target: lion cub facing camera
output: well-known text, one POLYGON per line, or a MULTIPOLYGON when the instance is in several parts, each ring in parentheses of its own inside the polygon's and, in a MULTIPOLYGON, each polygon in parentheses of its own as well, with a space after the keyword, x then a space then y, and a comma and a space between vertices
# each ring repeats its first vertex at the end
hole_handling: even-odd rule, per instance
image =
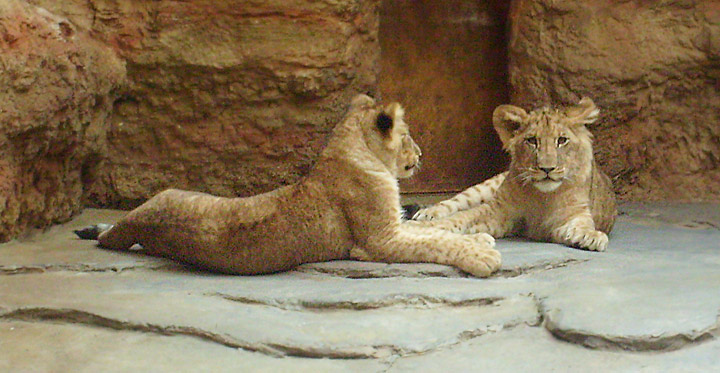
POLYGON ((438 228, 460 233, 486 232, 497 238, 511 235, 520 235, 536 240, 553 242, 594 251, 604 251, 608 243, 607 235, 612 229, 617 211, 610 179, 600 170, 593 158, 592 136, 585 125, 596 121, 599 111, 590 98, 584 98, 575 106, 557 109, 546 107, 529 112, 512 105, 502 105, 495 109, 492 122, 505 148, 511 155, 509 170, 468 189, 452 198, 416 212, 413 225, 438 228))

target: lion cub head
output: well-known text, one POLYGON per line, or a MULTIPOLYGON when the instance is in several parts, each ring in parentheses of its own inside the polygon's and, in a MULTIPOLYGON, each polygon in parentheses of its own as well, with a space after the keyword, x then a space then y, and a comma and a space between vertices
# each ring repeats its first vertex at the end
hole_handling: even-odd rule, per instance
POLYGON ((372 151, 377 158, 381 160, 393 176, 400 178, 407 178, 413 175, 420 165, 421 150, 410 135, 408 124, 404 120, 404 110, 399 103, 392 103, 383 107, 375 104, 373 99, 365 95, 360 95, 353 100, 352 105, 356 107, 361 105, 370 110, 370 115, 364 117, 366 122, 362 124, 363 133, 367 147, 372 151))
POLYGON ((511 157, 510 171, 512 176, 520 179, 523 184, 530 184, 541 192, 546 193, 554 191, 564 183, 571 182, 591 176, 593 159, 592 146, 592 136, 585 126, 598 118, 599 111, 591 99, 585 97, 575 106, 556 109, 547 107, 527 112, 519 107, 511 105, 502 105, 496 108, 493 114, 493 124, 503 144, 504 149, 510 153, 511 157))

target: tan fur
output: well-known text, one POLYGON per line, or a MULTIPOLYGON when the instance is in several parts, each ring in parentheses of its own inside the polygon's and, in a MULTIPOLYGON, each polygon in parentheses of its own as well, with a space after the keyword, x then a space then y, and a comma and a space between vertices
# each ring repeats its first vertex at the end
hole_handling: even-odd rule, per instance
POLYGON ((137 242, 148 254, 166 257, 215 271, 236 274, 257 274, 288 270, 302 263, 352 258, 371 261, 398 262, 431 262, 453 265, 476 276, 488 276, 500 266, 500 254, 493 249, 494 239, 486 234, 467 236, 433 228, 407 226, 402 224, 397 177, 410 177, 419 163, 420 150, 410 135, 399 104, 391 104, 382 109, 368 96, 360 95, 353 100, 347 116, 335 128, 327 146, 321 154, 311 172, 297 184, 248 198, 223 198, 200 193, 177 190, 164 191, 129 213, 112 228, 99 235, 100 246, 115 249, 127 249, 137 242), (383 113, 391 119, 392 128, 384 132, 377 123, 383 113))
POLYGON ((466 191, 451 199, 417 212, 414 218, 423 222, 409 224, 440 228, 462 233, 486 232, 497 238, 517 233, 532 239, 560 243, 589 250, 604 251, 617 213, 610 179, 599 169, 593 158, 591 135, 584 125, 596 120, 599 111, 591 100, 585 97, 577 106, 561 109, 542 108, 528 113, 517 106, 503 105, 495 109, 493 122, 506 150, 511 154, 511 163, 508 171, 471 188, 480 192, 470 193, 466 191), (476 195, 476 200, 464 201, 462 195, 476 195), (498 178, 503 181, 498 188, 498 178))

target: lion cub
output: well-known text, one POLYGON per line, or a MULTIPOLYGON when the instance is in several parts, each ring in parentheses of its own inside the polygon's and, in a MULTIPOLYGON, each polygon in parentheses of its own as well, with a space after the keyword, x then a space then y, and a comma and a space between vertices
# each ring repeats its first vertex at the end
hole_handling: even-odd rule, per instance
POLYGON ((95 226, 76 232, 81 237, 98 239, 100 246, 118 250, 125 250, 139 243, 147 254, 165 257, 213 271, 234 274, 261 274, 287 270, 303 263, 352 258, 369 261, 396 262, 430 262, 453 265, 476 276, 488 276, 500 267, 500 255, 494 248, 494 239, 486 234, 467 236, 429 227, 412 227, 402 224, 397 177, 410 177, 419 165, 420 150, 410 135, 402 107, 397 102, 381 108, 371 97, 360 95, 353 99, 348 114, 334 129, 328 144, 319 156, 313 169, 299 183, 248 198, 223 198, 201 193, 177 190, 164 191, 129 213, 114 226, 95 226))
POLYGON ((543 108, 529 112, 512 105, 501 105, 493 112, 493 123, 506 151, 512 156, 509 170, 469 189, 448 200, 418 211, 413 218, 419 222, 408 222, 417 226, 440 228, 461 233, 486 232, 497 238, 515 234, 536 240, 553 242, 594 251, 604 251, 609 243, 607 233, 611 232, 617 212, 610 179, 599 168, 593 158, 592 135, 585 126, 597 119, 599 111, 591 99, 583 98, 578 105, 561 109, 543 108))

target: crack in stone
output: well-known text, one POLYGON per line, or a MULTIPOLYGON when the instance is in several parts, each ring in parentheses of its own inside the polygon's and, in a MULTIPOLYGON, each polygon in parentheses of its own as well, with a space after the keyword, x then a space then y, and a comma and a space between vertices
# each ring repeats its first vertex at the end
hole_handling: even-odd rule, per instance
POLYGON ((538 327, 541 317, 538 316, 534 322, 529 323, 524 321, 520 322, 492 326, 486 329, 480 329, 464 331, 459 334, 457 344, 465 342, 475 338, 481 337, 488 334, 497 333, 506 330, 510 330, 516 327, 523 325, 531 327, 538 327))
POLYGON ((221 293, 207 293, 206 296, 219 297, 226 300, 252 305, 260 305, 272 307, 290 311, 298 311, 307 310, 319 312, 328 311, 342 311, 351 310, 356 311, 369 310, 401 306, 408 306, 418 308, 463 307, 475 307, 490 306, 505 299, 501 297, 492 297, 465 299, 456 301, 423 295, 419 295, 415 294, 411 295, 399 294, 390 295, 378 300, 372 301, 326 301, 304 300, 262 300, 246 297, 229 295, 221 293))
POLYGON ((519 297, 530 297, 535 305, 535 311, 536 317, 533 322, 521 321, 511 322, 503 324, 490 325, 485 328, 480 328, 472 330, 467 330, 458 334, 455 341, 448 343, 437 345, 432 348, 421 351, 414 351, 410 353, 400 354, 394 355, 387 358, 387 369, 383 371, 388 372, 398 360, 409 357, 416 356, 439 351, 451 349, 470 340, 492 334, 511 330, 519 326, 540 327, 544 321, 544 317, 540 310, 540 303, 538 299, 532 292, 528 294, 518 294, 519 297))
POLYGON ((502 268, 497 272, 493 274, 490 278, 511 278, 533 273, 552 270, 578 264, 584 263, 589 261, 589 259, 578 259, 572 258, 557 262, 546 262, 526 267, 502 268))
POLYGON ((235 339, 229 336, 202 330, 194 327, 176 326, 162 326, 150 324, 142 324, 116 320, 82 311, 70 309, 30 308, 22 308, 0 315, 0 320, 11 320, 31 322, 36 321, 46 321, 76 324, 122 331, 142 332, 157 334, 165 336, 187 336, 233 348, 260 353, 274 357, 285 357, 285 356, 306 358, 351 359, 378 359, 401 351, 396 346, 371 346, 355 348, 322 348, 290 346, 274 343, 254 343, 235 339))
POLYGON ((441 277, 444 278, 466 278, 471 277, 470 275, 451 268, 446 269, 413 271, 400 269, 373 269, 369 270, 365 269, 347 268, 327 268, 307 266, 301 266, 293 270, 300 273, 328 275, 351 279, 369 279, 392 278, 398 277, 411 278, 441 277))
POLYGON ((612 351, 655 352, 666 352, 678 350, 712 340, 720 336, 720 313, 715 324, 695 333, 682 333, 671 335, 655 335, 634 337, 622 336, 607 336, 595 334, 585 331, 570 329, 563 329, 551 320, 544 306, 540 301, 540 312, 542 316, 542 324, 553 336, 559 340, 592 349, 612 351))
POLYGON ((712 229, 720 231, 720 225, 710 221, 704 220, 691 220, 688 222, 684 222, 679 224, 680 227, 691 229, 712 229))
POLYGON ((181 266, 176 264, 157 264, 141 265, 119 266, 97 266, 89 264, 60 264, 38 265, 16 266, 4 266, 0 265, 0 276, 5 275, 13 275, 32 274, 52 272, 61 272, 65 271, 69 272, 92 273, 101 273, 106 272, 119 273, 127 271, 140 270, 160 270, 181 268, 181 266))
MULTIPOLYGON (((98 266, 80 263, 78 264, 57 264, 16 266, 0 265, 0 276, 7 275, 35 274, 40 273, 69 271, 70 272, 93 273, 109 272, 118 273, 136 270, 164 270, 184 268, 182 265, 174 263, 166 263, 120 266, 98 266)), ((298 267, 295 271, 305 273, 314 273, 352 279, 368 279, 401 277, 414 278, 440 277, 447 278, 470 278, 470 275, 457 271, 439 269, 435 270, 405 271, 401 269, 387 270, 369 270, 346 268, 298 267)), ((491 278, 512 278, 531 273, 559 268, 588 261, 589 260, 569 259, 561 262, 551 263, 544 263, 527 267, 518 267, 507 269, 503 268, 491 276, 491 278)))
POLYGON ((80 324, 122 331, 147 332, 166 336, 179 335, 194 337, 204 340, 214 342, 229 347, 240 348, 274 355, 274 351, 257 346, 244 345, 224 336, 214 333, 206 332, 196 328, 173 326, 166 327, 150 324, 140 324, 116 320, 86 312, 72 309, 30 308, 22 308, 0 315, 0 319, 23 321, 31 322, 34 321, 48 321, 63 322, 73 324, 80 324))
MULTIPOLYGON (((425 278, 430 277, 453 278, 473 278, 472 276, 452 267, 430 270, 426 269, 414 271, 401 268, 360 269, 351 267, 343 268, 328 268, 309 266, 301 266, 293 270, 301 273, 327 275, 351 279, 372 279, 401 277, 410 278, 425 278)), ((538 272, 552 270, 586 262, 590 259, 578 259, 572 258, 556 262, 545 262, 529 266, 520 266, 512 268, 502 268, 489 278, 511 278, 538 272)))
MULTIPOLYGON (((474 338, 511 329, 521 325, 538 326, 543 322, 542 314, 536 310, 536 319, 531 322, 524 320, 516 320, 502 324, 493 324, 460 332, 446 342, 432 345, 421 349, 409 349, 394 345, 370 345, 366 346, 330 347, 297 346, 268 342, 252 342, 240 340, 228 335, 211 332, 194 327, 172 325, 168 326, 117 320, 80 310, 37 307, 11 310, 3 309, 0 315, 0 320, 12 320, 30 322, 53 322, 75 324, 121 331, 151 333, 166 336, 185 336, 199 339, 203 341, 275 357, 291 357, 329 359, 379 359, 387 361, 391 367, 394 361, 400 358, 424 354, 441 349, 448 349, 474 338)), ((467 307, 493 305, 504 298, 482 298, 459 301, 450 301, 423 296, 417 296, 402 298, 396 296, 368 304, 341 302, 303 302, 287 304, 261 301, 231 296, 230 300, 245 303, 294 308, 299 304, 305 304, 301 309, 309 310, 324 309, 353 310, 362 310, 401 305, 415 304, 416 301, 425 306, 432 302, 432 306, 467 307)), ((212 294, 227 299, 224 294, 212 294)), ((533 294, 523 295, 535 298, 533 294)))
POLYGON ((235 339, 229 336, 210 332, 193 327, 179 326, 163 326, 115 320, 87 312, 71 309, 33 308, 22 308, 0 315, 0 320, 7 320, 31 322, 54 322, 75 324, 121 331, 151 333, 166 336, 186 336, 225 346, 263 354, 274 357, 292 357, 326 359, 385 359, 391 361, 403 357, 424 354, 443 348, 449 348, 475 337, 513 328, 528 322, 520 322, 501 325, 492 325, 487 328, 465 331, 458 334, 454 342, 434 346, 424 349, 410 351, 404 348, 392 345, 377 345, 339 348, 325 347, 292 346, 274 343, 254 343, 235 339))

